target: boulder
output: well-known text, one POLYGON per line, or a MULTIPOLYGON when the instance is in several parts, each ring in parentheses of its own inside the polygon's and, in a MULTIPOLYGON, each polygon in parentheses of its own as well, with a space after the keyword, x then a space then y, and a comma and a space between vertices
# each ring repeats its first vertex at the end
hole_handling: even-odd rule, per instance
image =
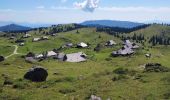
POLYGON ((2 56, 0 56, 0 62, 4 61, 6 59, 2 56))
POLYGON ((33 68, 29 69, 28 73, 27 71, 26 74, 24 76, 25 79, 30 80, 34 82, 41 82, 46 81, 46 79, 48 75, 48 74, 47 70, 39 66, 34 66, 36 67, 31 67, 33 68))

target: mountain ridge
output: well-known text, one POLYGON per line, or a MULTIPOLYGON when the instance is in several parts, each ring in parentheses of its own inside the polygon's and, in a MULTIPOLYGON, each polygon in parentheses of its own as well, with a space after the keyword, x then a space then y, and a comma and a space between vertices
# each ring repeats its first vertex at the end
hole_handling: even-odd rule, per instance
POLYGON ((31 29, 30 27, 27 27, 15 24, 10 24, 8 25, 2 26, 0 27, 0 31, 5 32, 18 31, 27 31, 31 29))
POLYGON ((131 28, 139 26, 145 24, 143 23, 134 22, 128 21, 124 21, 110 20, 88 20, 90 21, 86 21, 81 23, 80 24, 88 26, 97 26, 95 27, 100 26, 116 27, 127 28, 131 28))

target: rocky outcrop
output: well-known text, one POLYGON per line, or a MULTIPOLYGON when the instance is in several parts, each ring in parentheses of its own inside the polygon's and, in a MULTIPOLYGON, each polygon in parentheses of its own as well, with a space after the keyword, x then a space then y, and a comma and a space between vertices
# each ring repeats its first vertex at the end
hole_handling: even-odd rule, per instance
POLYGON ((0 62, 4 61, 6 59, 2 56, 0 56, 0 62))
POLYGON ((31 70, 30 68, 28 72, 26 72, 26 74, 24 76, 25 79, 30 80, 34 82, 41 82, 46 81, 46 79, 48 75, 48 74, 47 70, 42 67, 38 66, 35 66, 31 68, 31 70))

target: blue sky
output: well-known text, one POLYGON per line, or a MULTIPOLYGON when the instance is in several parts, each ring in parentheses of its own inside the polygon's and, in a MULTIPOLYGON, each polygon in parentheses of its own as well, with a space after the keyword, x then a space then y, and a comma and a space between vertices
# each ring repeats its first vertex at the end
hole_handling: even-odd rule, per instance
POLYGON ((88 8, 85 12, 85 9, 90 6, 87 4, 82 3, 87 0, 0 0, 0 21, 24 22, 37 23, 62 23, 81 22, 87 20, 112 19, 110 20, 123 20, 130 21, 145 22, 155 20, 170 21, 170 0, 97 0, 96 7, 92 8, 89 12, 88 8), (75 6, 75 2, 76 3, 80 6, 84 6, 83 7, 79 7, 75 6))

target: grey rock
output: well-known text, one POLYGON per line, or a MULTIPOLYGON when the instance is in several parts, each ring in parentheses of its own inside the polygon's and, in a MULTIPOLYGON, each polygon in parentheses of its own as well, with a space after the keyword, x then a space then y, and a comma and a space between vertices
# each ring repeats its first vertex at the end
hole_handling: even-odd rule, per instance
POLYGON ((25 79, 30 80, 34 82, 41 82, 46 81, 46 79, 48 75, 48 74, 47 70, 39 66, 34 66, 36 67, 31 67, 33 68, 29 69, 28 73, 27 71, 26 74, 24 76, 25 79))

